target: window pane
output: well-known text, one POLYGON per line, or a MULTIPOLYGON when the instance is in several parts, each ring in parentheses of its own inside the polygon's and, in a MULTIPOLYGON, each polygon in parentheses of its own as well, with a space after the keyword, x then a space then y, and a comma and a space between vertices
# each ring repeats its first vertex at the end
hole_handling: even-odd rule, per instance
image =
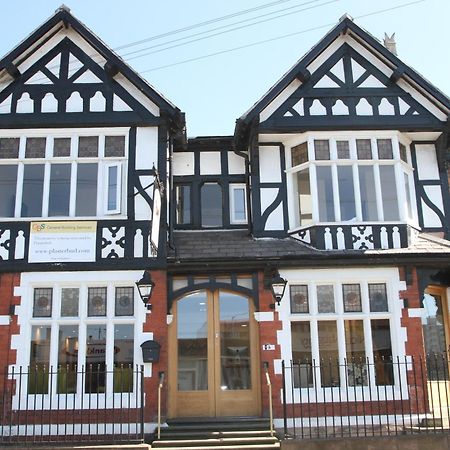
POLYGON ((121 157, 125 156, 125 136, 105 136, 105 157, 121 157))
POLYGON ((178 362, 178 378, 177 387, 178 391, 203 391, 208 389, 208 338, 207 315, 207 297, 205 292, 199 292, 199 293, 188 295, 177 302, 177 318, 178 362))
POLYGON ((79 314, 79 288, 62 288, 61 293, 61 317, 77 317, 79 314))
POLYGON ((118 207, 117 203, 118 183, 118 166, 109 166, 108 169, 108 198, 107 211, 115 211, 118 207))
POLYGON ((369 291, 370 311, 373 312, 383 312, 388 311, 388 307, 386 286, 383 282, 378 284, 368 284, 369 291))
POLYGON ((130 324, 114 325, 114 392, 133 392, 133 363, 134 341, 134 326, 130 324))
POLYGON ((235 221, 239 221, 241 222, 246 220, 245 197, 245 188, 232 188, 233 198, 233 204, 234 210, 232 215, 235 221))
POLYGON ((50 347, 51 327, 47 326, 33 326, 31 332, 30 368, 30 371, 28 379, 28 394, 47 394, 48 390, 50 347))
POLYGON ((394 384, 393 369, 392 352, 389 319, 382 319, 380 320, 371 320, 372 343, 373 349, 373 355, 375 367, 375 380, 377 385, 390 385, 394 384))
POLYGON ((367 369, 365 349, 364 328, 362 320, 346 320, 344 323, 346 348, 347 368, 347 378, 348 386, 360 386, 367 385, 367 369))
POLYGON ((220 291, 219 298, 220 353, 221 390, 233 390, 237 391, 251 389, 250 342, 250 326, 249 299, 242 296, 222 291, 220 291))
POLYGON ((176 223, 180 225, 187 224, 191 223, 191 185, 175 185, 176 205, 176 223))
POLYGON ((375 183, 374 178, 373 167, 369 166, 359 166, 359 178, 361 199, 362 215, 362 219, 365 221, 376 221, 378 218, 376 199, 375 183))
POLYGON ((105 287, 94 287, 92 288, 88 288, 88 316, 106 316, 107 288, 105 287))
POLYGON ((0 165, 0 217, 14 217, 15 208, 16 192, 17 177, 18 165, 0 165))
POLYGON ((334 209, 334 201, 332 181, 331 167, 326 166, 326 167, 320 166, 316 168, 317 174, 317 185, 318 195, 319 217, 320 222, 332 222, 335 220, 334 209))
POLYGON ((51 167, 50 185, 49 196, 49 205, 48 216, 69 216, 70 194, 71 164, 52 164, 51 167))
POLYGON ((334 285, 319 285, 317 287, 317 291, 318 313, 335 313, 334 292, 334 285))
POLYGON ((321 379, 322 387, 340 386, 338 341, 336 321, 319 321, 318 324, 319 349, 320 357, 321 379))
POLYGON ((424 339, 425 352, 429 354, 439 354, 447 351, 445 335, 445 325, 443 304, 441 296, 425 293, 423 299, 424 316, 422 320, 424 339))
POLYGON ((98 136, 83 136, 79 137, 79 141, 78 156, 81 157, 98 157, 98 136))
POLYGON ((357 152, 357 157, 362 160, 365 159, 372 159, 371 140, 369 139, 358 139, 356 140, 357 152))
POLYGON ((53 156, 56 157, 68 157, 70 156, 71 144, 71 139, 69 138, 54 138, 53 152, 53 156))
POLYGON ((404 180, 405 192, 407 206, 407 210, 408 218, 411 219, 413 218, 412 208, 411 199, 411 192, 410 188, 409 177, 407 173, 403 173, 404 180))
POLYGON ((115 316, 132 316, 134 313, 134 287, 116 287, 115 294, 115 316))
POLYGON ((76 216, 95 216, 97 213, 97 190, 98 168, 98 163, 93 163, 91 164, 78 164, 77 169, 76 212, 76 216))
POLYGON ((309 311, 308 289, 308 285, 290 285, 291 313, 308 313, 309 311))
POLYGON ((0 159, 5 159, 12 158, 16 159, 19 155, 19 150, 20 138, 0 138, 0 159))
POLYGON ((349 159, 350 157, 350 151, 349 142, 347 141, 336 141, 337 149, 337 155, 338 159, 349 159))
POLYGON ((310 324, 309 322, 291 322, 292 359, 294 387, 300 387, 304 388, 313 386, 313 381, 312 358, 311 347, 310 324))
POLYGON ((314 140, 315 155, 315 159, 318 160, 329 160, 330 158, 330 152, 329 141, 327 140, 314 140))
POLYGON ((57 393, 75 393, 77 385, 77 363, 79 342, 78 341, 78 325, 60 325, 59 329, 58 360, 57 393))
POLYGON ((88 325, 86 331, 86 362, 85 385, 85 393, 104 393, 106 390, 106 325, 88 325))
POLYGON ((395 173, 394 166, 388 165, 380 165, 380 176, 384 217, 384 221, 394 220, 392 221, 399 220, 399 213, 397 197, 397 191, 395 179, 395 173))
POLYGON ((201 205, 202 227, 222 227, 222 189, 218 183, 205 183, 201 189, 201 205))
POLYGON ((308 147, 307 142, 305 142, 301 144, 291 148, 291 153, 292 167, 299 165, 308 161, 308 147))
POLYGON ((309 169, 306 169, 296 173, 297 189, 299 206, 300 218, 300 225, 306 225, 312 222, 312 199, 311 195, 310 182, 309 169))
POLYGON ((399 145, 400 155, 401 160, 405 162, 406 163, 408 162, 407 155, 407 151, 406 146, 400 143, 399 145))
POLYGON ((377 139, 378 157, 380 159, 393 159, 393 152, 392 143, 391 139, 377 139))
POLYGON ((27 138, 26 140, 25 157, 28 158, 45 158, 46 138, 27 138))
POLYGON ((362 310, 360 287, 360 284, 342 284, 343 293, 344 307, 344 312, 361 312, 362 310))
POLYGON ((51 317, 52 311, 52 300, 53 288, 35 288, 34 290, 33 313, 33 317, 51 317))
POLYGON ((22 198, 21 217, 40 217, 42 213, 43 186, 44 178, 44 164, 28 164, 24 166, 24 170, 23 189, 22 198))
POLYGON ((353 171, 351 166, 337 166, 338 177, 339 195, 340 202, 341 220, 343 221, 356 220, 356 213, 355 198, 353 182, 353 171))

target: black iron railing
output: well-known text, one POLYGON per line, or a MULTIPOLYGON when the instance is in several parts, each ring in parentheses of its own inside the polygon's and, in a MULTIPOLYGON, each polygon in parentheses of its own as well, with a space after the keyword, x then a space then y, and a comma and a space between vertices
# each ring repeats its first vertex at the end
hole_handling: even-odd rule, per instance
POLYGON ((331 360, 309 360, 282 362, 283 385, 282 398, 285 437, 310 438, 393 435, 422 432, 448 432, 450 411, 449 359, 447 353, 418 357, 391 358, 372 360, 361 358, 341 361, 331 360))
POLYGON ((144 442, 144 413, 143 366, 117 366, 112 370, 106 370, 104 365, 90 365, 77 368, 71 365, 54 368, 43 365, 38 365, 31 367, 13 367, 0 376, 0 443, 34 442, 38 443, 69 442, 144 442))

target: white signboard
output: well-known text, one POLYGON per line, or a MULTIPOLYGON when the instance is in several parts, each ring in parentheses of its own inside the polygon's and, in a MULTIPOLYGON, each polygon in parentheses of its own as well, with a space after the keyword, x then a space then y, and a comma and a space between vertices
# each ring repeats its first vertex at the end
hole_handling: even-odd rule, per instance
POLYGON ((158 251, 159 236, 161 209, 161 197, 160 190, 157 186, 156 181, 153 196, 153 209, 152 213, 151 234, 151 240, 152 250, 156 252, 158 251))
POLYGON ((96 251, 96 233, 97 223, 94 221, 81 221, 77 222, 31 222, 30 227, 29 262, 33 263, 64 262, 91 262, 95 261, 96 251))

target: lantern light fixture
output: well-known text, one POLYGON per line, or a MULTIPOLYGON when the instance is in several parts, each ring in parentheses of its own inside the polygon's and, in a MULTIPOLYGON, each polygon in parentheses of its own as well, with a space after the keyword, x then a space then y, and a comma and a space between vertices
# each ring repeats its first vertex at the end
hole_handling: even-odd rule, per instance
POLYGON ((147 309, 147 310, 152 311, 152 305, 150 301, 155 283, 152 281, 150 273, 148 271, 144 271, 142 278, 138 281, 136 283, 137 288, 142 301, 147 309))

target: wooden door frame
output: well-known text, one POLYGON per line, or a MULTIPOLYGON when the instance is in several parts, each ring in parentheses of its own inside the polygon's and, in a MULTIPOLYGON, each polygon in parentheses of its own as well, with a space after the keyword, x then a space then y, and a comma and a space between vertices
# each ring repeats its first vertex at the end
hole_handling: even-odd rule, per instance
POLYGON ((449 305, 447 295, 447 287, 445 286, 434 285, 430 285, 426 287, 424 292, 431 295, 435 295, 440 296, 441 300, 442 311, 444 322, 444 333, 447 352, 450 347, 450 320, 449 305))
MULTIPOLYGON (((187 391, 183 393, 187 400, 188 410, 192 413, 185 416, 206 415, 197 413, 195 401, 200 401, 208 404, 207 415, 212 417, 223 415, 219 405, 223 400, 223 394, 220 388, 220 348, 219 313, 214 311, 215 306, 218 310, 220 291, 244 297, 248 300, 249 309, 250 345, 252 398, 255 406, 255 415, 261 415, 261 385, 258 323, 254 316, 255 308, 253 299, 241 293, 226 289, 203 289, 187 293, 173 301, 172 310, 173 319, 168 326, 168 417, 173 418, 179 416, 178 411, 180 406, 177 387, 178 379, 177 313, 178 301, 189 295, 205 291, 208 307, 207 311, 208 329, 208 344, 212 341, 213 345, 208 345, 207 358, 213 362, 208 364, 208 383, 209 389, 205 391, 187 391), (189 401, 190 396, 192 401, 189 401)), ((239 391, 229 391, 231 398, 231 392, 235 393, 234 400, 239 397, 239 391)), ((238 413, 234 415, 246 415, 238 413)))

